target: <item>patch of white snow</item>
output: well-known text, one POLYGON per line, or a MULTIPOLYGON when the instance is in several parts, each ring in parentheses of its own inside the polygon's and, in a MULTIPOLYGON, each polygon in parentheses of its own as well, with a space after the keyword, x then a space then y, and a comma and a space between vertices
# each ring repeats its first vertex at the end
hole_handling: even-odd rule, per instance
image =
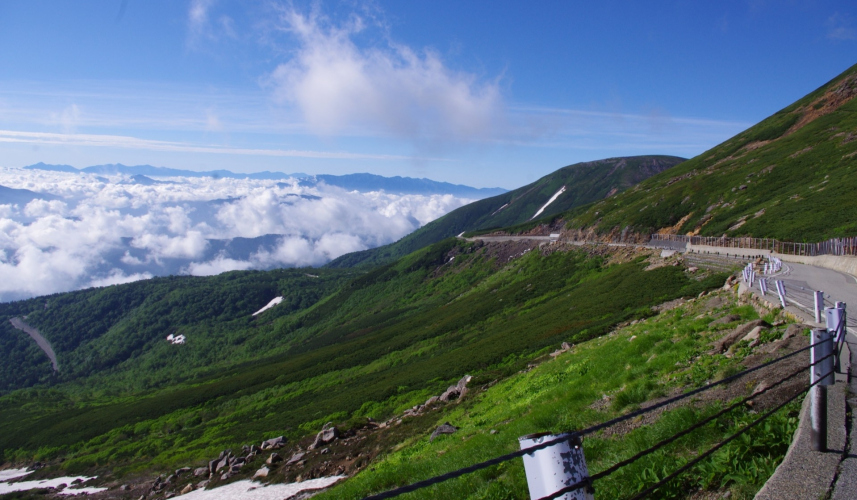
POLYGON ((326 488, 345 476, 332 476, 328 477, 308 480, 298 483, 264 485, 250 480, 237 481, 217 488, 196 490, 181 496, 182 500, 220 500, 224 499, 237 500, 280 500, 291 497, 302 491, 326 488))
POLYGON ((566 188, 565 186, 561 186, 563 187, 557 192, 532 216, 530 220, 532 220, 539 216, 546 208, 558 198, 561 194, 565 192, 566 188))
MULTIPOLYGON (((33 489, 48 488, 50 487, 55 488, 61 484, 69 485, 74 481, 79 479, 84 483, 93 477, 77 476, 71 477, 61 477, 41 480, 25 481, 12 483, 4 482, 0 482, 0 495, 18 491, 25 491, 33 489)), ((82 493, 95 493, 106 490, 108 488, 86 487, 77 488, 69 487, 58 493, 65 495, 74 495, 82 493)), ((8 481, 11 477, 3 480, 8 481)))
POLYGON ((25 476, 32 473, 34 471, 28 471, 25 469, 9 469, 5 470, 0 470, 0 483, 8 481, 12 479, 25 476))
POLYGON ((282 302, 283 298, 283 297, 280 296, 273 299, 265 306, 253 314, 252 316, 256 316, 273 307, 277 305, 282 302))

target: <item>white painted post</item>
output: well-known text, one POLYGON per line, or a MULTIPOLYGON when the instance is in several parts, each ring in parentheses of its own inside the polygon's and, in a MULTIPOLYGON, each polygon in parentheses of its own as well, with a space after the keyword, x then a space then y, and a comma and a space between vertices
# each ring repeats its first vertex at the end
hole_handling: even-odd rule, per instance
POLYGON ((811 383, 820 382, 811 388, 811 447, 812 451, 827 452, 827 386, 834 384, 833 365, 833 356, 822 359, 833 353, 832 338, 827 329, 813 329, 811 343, 812 347, 811 351, 811 383))
POLYGON ((760 278, 759 280, 759 284, 760 290, 764 297, 767 293, 767 283, 766 278, 760 278))
POLYGON ((780 302, 783 309, 787 308, 786 307, 786 300, 785 302, 786 292, 782 280, 776 280, 775 283, 780 302))
POLYGON ((824 310, 823 291, 814 291, 814 302, 815 322, 820 324, 821 320, 821 316, 824 310))
MULTIPOLYGON (((581 442, 579 436, 569 436, 569 440, 561 441, 551 446, 523 456, 526 476, 531 499, 536 500, 554 493, 567 486, 572 485, 589 477, 581 442)), ((560 437, 549 433, 539 433, 520 437, 519 442, 522 450, 560 437)), ((557 500, 593 500, 593 493, 589 487, 585 486, 575 491, 564 494, 557 500)))

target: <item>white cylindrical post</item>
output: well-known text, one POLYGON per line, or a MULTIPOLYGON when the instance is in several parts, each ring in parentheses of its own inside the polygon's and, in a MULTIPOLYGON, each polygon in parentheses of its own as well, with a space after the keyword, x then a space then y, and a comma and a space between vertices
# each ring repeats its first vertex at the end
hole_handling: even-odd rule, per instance
POLYGON ((782 280, 776 280, 775 283, 777 291, 780 301, 782 308, 785 309, 786 307, 786 303, 785 299, 786 295, 785 289, 782 280))
POLYGON ((811 377, 810 383, 819 383, 811 388, 811 434, 811 446, 813 451, 827 452, 827 386, 834 384, 833 365, 833 354, 832 338, 827 329, 813 329, 811 340, 812 349, 810 350, 812 367, 810 373, 811 377))
MULTIPOLYGON (((845 307, 828 307, 823 310, 827 329, 834 338, 835 343, 842 341, 845 323, 845 307)), ((838 301, 837 305, 841 304, 838 301)))
POLYGON ((823 310, 824 310, 823 291, 815 291, 814 294, 815 323, 820 323, 823 310))
MULTIPOLYGON (((523 456, 524 465, 530 496, 534 500, 539 499, 586 479, 589 475, 585 460, 581 442, 578 436, 570 435, 568 440, 564 440, 548 447, 523 456)), ((530 434, 519 439, 521 450, 561 437, 548 433, 530 434)), ((590 487, 584 486, 574 491, 563 494, 558 500, 593 500, 593 495, 590 487)))

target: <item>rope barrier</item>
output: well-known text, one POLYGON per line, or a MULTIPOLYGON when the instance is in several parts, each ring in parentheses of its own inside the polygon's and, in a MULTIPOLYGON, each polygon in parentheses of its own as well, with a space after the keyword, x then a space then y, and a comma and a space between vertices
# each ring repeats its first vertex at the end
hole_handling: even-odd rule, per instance
POLYGON ((644 498, 682 473, 686 471, 724 446, 757 425, 810 389, 810 388, 823 381, 824 377, 828 376, 834 371, 832 370, 814 382, 810 384, 801 391, 766 413, 717 445, 700 455, 650 487, 627 500, 639 500, 644 498))
POLYGON ((743 405, 761 395, 795 377, 813 366, 834 355, 833 353, 826 356, 795 371, 779 381, 729 406, 676 434, 659 442, 627 459, 619 462, 610 467, 579 482, 563 488, 550 495, 543 497, 537 500, 553 500, 565 494, 576 490, 613 473, 619 469, 663 447, 700 428, 723 415, 743 405))
MULTIPOLYGON (((635 417, 639 416, 729 382, 766 367, 782 361, 813 348, 808 346, 788 354, 707 385, 668 399, 656 404, 607 421, 590 427, 581 431, 569 431, 559 434, 557 438, 520 450, 463 468, 378 494, 366 497, 362 500, 382 500, 391 498, 436 484, 510 460, 523 456, 568 440, 575 435, 582 437, 635 417)), ((582 487, 594 480, 593 476, 579 483, 575 489, 582 487)), ((557 498, 552 495, 544 498, 557 498)), ((809 367, 803 367, 798 373, 809 367)), ((778 384, 783 382, 788 379, 782 379, 778 384)))

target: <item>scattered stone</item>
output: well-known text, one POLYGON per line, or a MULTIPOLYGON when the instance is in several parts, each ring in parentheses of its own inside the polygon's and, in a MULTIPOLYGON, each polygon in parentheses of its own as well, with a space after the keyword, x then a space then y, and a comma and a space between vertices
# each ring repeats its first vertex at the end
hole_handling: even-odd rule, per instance
POLYGON ((191 492, 195 489, 194 488, 192 484, 188 484, 181 490, 180 494, 183 495, 191 492))
POLYGON ((493 435, 498 433, 499 432, 495 429, 491 429, 489 433, 493 435))
POLYGON ((793 323, 787 327, 785 332, 782 337, 783 340, 802 334, 805 330, 810 329, 808 326, 801 324, 793 323))
MULTIPOLYGON (((692 273, 694 273, 698 271, 699 270, 698 267, 692 266, 691 266, 687 268, 687 272, 692 273)), ((702 296, 701 294, 700 297, 702 296)))
POLYGON ((272 465, 279 462, 283 461, 283 459, 279 454, 275 453, 271 453, 271 454, 268 458, 265 463, 268 465, 272 465))
POLYGON ((225 473, 221 475, 220 479, 223 481, 224 481, 230 478, 233 475, 229 472, 225 472, 225 473))
POLYGON ((77 478, 70 483, 73 485, 82 484, 83 482, 84 481, 80 478, 77 478))
POLYGON ((430 437, 430 442, 433 442, 433 440, 442 434, 451 434, 455 433, 458 429, 450 424, 451 423, 447 422, 442 425, 438 427, 435 431, 433 431, 430 437))
POLYGON ((759 340, 760 334, 762 331, 767 329, 760 326, 755 327, 740 340, 743 341, 754 341, 759 340))
POLYGON ((291 465, 296 463, 303 459, 305 455, 305 453, 301 452, 300 453, 296 453, 292 455, 292 456, 286 463, 286 465, 291 465))
POLYGON ((326 424, 324 429, 318 433, 314 441, 314 442, 307 448, 311 450, 319 448, 323 445, 328 444, 332 442, 338 438, 340 434, 338 429, 334 426, 326 427, 330 424, 326 424))
POLYGON ((168 476, 164 482, 166 484, 172 484, 177 478, 178 477, 174 474, 171 474, 173 475, 168 476))
POLYGON ((437 402, 438 400, 439 402, 439 398, 438 396, 434 396, 430 398, 425 402, 424 406, 428 406, 437 402))
POLYGON ((253 477, 253 479, 265 477, 267 477, 270 470, 267 467, 263 466, 263 467, 256 471, 256 472, 253 477))
POLYGON ((756 327, 763 327, 767 328, 770 326, 765 321, 758 319, 738 326, 730 333, 718 340, 714 344, 714 348, 711 352, 711 354, 716 354, 723 353, 739 340, 745 336, 756 327))
POLYGON ((459 399, 463 398, 467 391, 467 384, 473 377, 466 375, 461 379, 459 380, 457 384, 448 388, 439 398, 440 401, 448 402, 454 399, 459 399))
POLYGON ((752 395, 756 395, 769 388, 770 384, 766 381, 762 381, 755 387, 752 393, 752 395))
POLYGON ((636 335, 632 335, 628 340, 629 340, 629 342, 634 340, 638 337, 636 335))
POLYGON ((63 490, 64 489, 68 486, 66 483, 61 483, 56 486, 56 490, 59 491, 63 490))
POLYGON ((229 458, 228 456, 224 456, 216 465, 214 472, 218 472, 229 465, 229 458))
POLYGON ((215 459, 209 462, 209 467, 208 465, 209 473, 211 474, 215 473, 217 469, 217 466, 222 457, 217 458, 219 459, 215 459))
POLYGON ((202 489, 207 487, 210 482, 209 480, 204 480, 196 484, 196 489, 202 489))
POLYGON ((209 473, 210 473, 210 469, 207 467, 202 467, 194 469, 193 474, 197 477, 205 475, 209 473))
POLYGON ((176 496, 176 493, 171 491, 166 493, 164 498, 167 499, 172 498, 176 496))
POLYGON ((192 470, 190 467, 183 467, 181 468, 180 468, 175 471, 175 475, 178 476, 184 473, 189 472, 192 470))
POLYGON ((261 445, 261 450, 266 450, 282 448, 286 444, 283 436, 278 437, 274 438, 264 441, 261 445))

